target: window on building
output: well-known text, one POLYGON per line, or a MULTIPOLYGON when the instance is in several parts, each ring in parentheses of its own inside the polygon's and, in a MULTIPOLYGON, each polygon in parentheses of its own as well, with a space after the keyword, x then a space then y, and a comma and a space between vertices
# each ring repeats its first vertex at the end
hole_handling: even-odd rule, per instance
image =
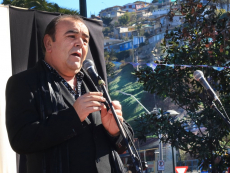
POLYGON ((129 5, 129 8, 132 8, 132 5, 129 5))
POLYGON ((126 43, 125 46, 125 48, 128 48, 128 43, 126 43))
POLYGON ((103 13, 102 16, 106 16, 107 13, 103 13))
POLYGON ((112 10, 111 15, 115 15, 115 12, 113 11, 112 10))
POLYGON ((155 150, 147 150, 145 154, 146 156, 146 161, 154 161, 155 159, 155 150))

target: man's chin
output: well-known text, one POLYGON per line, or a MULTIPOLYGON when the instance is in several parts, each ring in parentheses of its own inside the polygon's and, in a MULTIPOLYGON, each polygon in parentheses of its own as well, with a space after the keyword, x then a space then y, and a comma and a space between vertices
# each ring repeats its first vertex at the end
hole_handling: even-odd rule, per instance
POLYGON ((76 72, 74 73, 78 73, 81 69, 82 67, 82 65, 76 65, 73 70, 76 72))

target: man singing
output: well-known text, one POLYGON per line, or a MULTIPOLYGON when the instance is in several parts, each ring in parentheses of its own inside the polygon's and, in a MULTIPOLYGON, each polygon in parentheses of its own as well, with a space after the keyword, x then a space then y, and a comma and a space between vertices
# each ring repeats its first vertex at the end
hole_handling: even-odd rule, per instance
MULTIPOLYGON (((43 46, 45 53, 44 60, 39 60, 35 67, 11 77, 8 81, 6 91, 6 124, 10 143, 12 147, 17 153, 26 155, 27 161, 27 173, 122 173, 124 170, 117 151, 122 154, 126 149, 118 127, 110 109, 108 111, 104 104, 105 100, 102 93, 97 91, 94 85, 82 68, 82 64, 86 57, 88 50, 89 36, 89 32, 83 20, 79 16, 65 15, 53 19, 48 25, 46 29, 43 41, 43 46)), ((113 101, 112 103, 120 120, 130 136, 134 136, 131 127, 123 120, 121 106, 118 101, 113 101)))

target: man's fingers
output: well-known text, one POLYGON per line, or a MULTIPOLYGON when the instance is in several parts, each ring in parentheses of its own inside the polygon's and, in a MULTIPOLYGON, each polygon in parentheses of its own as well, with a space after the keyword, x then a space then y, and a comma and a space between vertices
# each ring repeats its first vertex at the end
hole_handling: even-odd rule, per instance
POLYGON ((77 113, 81 120, 82 121, 84 121, 87 116, 91 113, 102 110, 101 109, 102 105, 102 103, 100 103, 105 101, 105 98, 103 98, 103 94, 100 92, 90 92, 81 96, 77 99, 73 105, 77 113))
POLYGON ((83 95, 80 97, 78 98, 82 100, 81 101, 85 103, 90 101, 94 101, 103 102, 105 101, 105 98, 101 95, 94 95, 86 94, 88 95, 83 95))
POLYGON ((85 102, 85 107, 94 107, 92 106, 100 107, 104 104, 103 103, 96 101, 87 101, 89 102, 85 102))
POLYGON ((122 116, 118 116, 118 117, 123 124, 123 122, 124 118, 122 116))
MULTIPOLYGON (((115 111, 117 115, 122 115, 122 111, 120 109, 116 109, 115 111)), ((108 112, 108 113, 112 114, 111 108, 108 112)))
POLYGON ((102 96, 104 94, 101 92, 89 92, 84 94, 85 95, 95 95, 102 96))
POLYGON ((99 106, 90 106, 92 107, 87 107, 88 112, 90 113, 101 110, 101 107, 99 106))
POLYGON ((120 109, 120 111, 122 107, 119 101, 112 101, 112 104, 115 109, 120 109))

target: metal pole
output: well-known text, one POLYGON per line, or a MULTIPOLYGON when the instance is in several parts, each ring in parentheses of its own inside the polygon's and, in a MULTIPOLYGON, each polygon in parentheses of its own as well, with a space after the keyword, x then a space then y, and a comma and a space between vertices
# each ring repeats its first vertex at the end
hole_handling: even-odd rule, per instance
POLYGON ((80 8, 80 15, 84 17, 87 17, 87 11, 86 0, 79 0, 80 6, 79 4, 80 8))
POLYGON ((175 173, 175 167, 174 154, 174 150, 173 146, 171 146, 172 150, 172 155, 173 167, 173 173, 175 173))
MULTIPOLYGON (((160 140, 160 141, 159 144, 159 150, 160 160, 163 160, 163 145, 161 140, 160 140)), ((159 140, 160 138, 161 139, 161 138, 162 134, 159 134, 159 140)), ((159 173, 163 173, 165 171, 159 171, 159 173)))

